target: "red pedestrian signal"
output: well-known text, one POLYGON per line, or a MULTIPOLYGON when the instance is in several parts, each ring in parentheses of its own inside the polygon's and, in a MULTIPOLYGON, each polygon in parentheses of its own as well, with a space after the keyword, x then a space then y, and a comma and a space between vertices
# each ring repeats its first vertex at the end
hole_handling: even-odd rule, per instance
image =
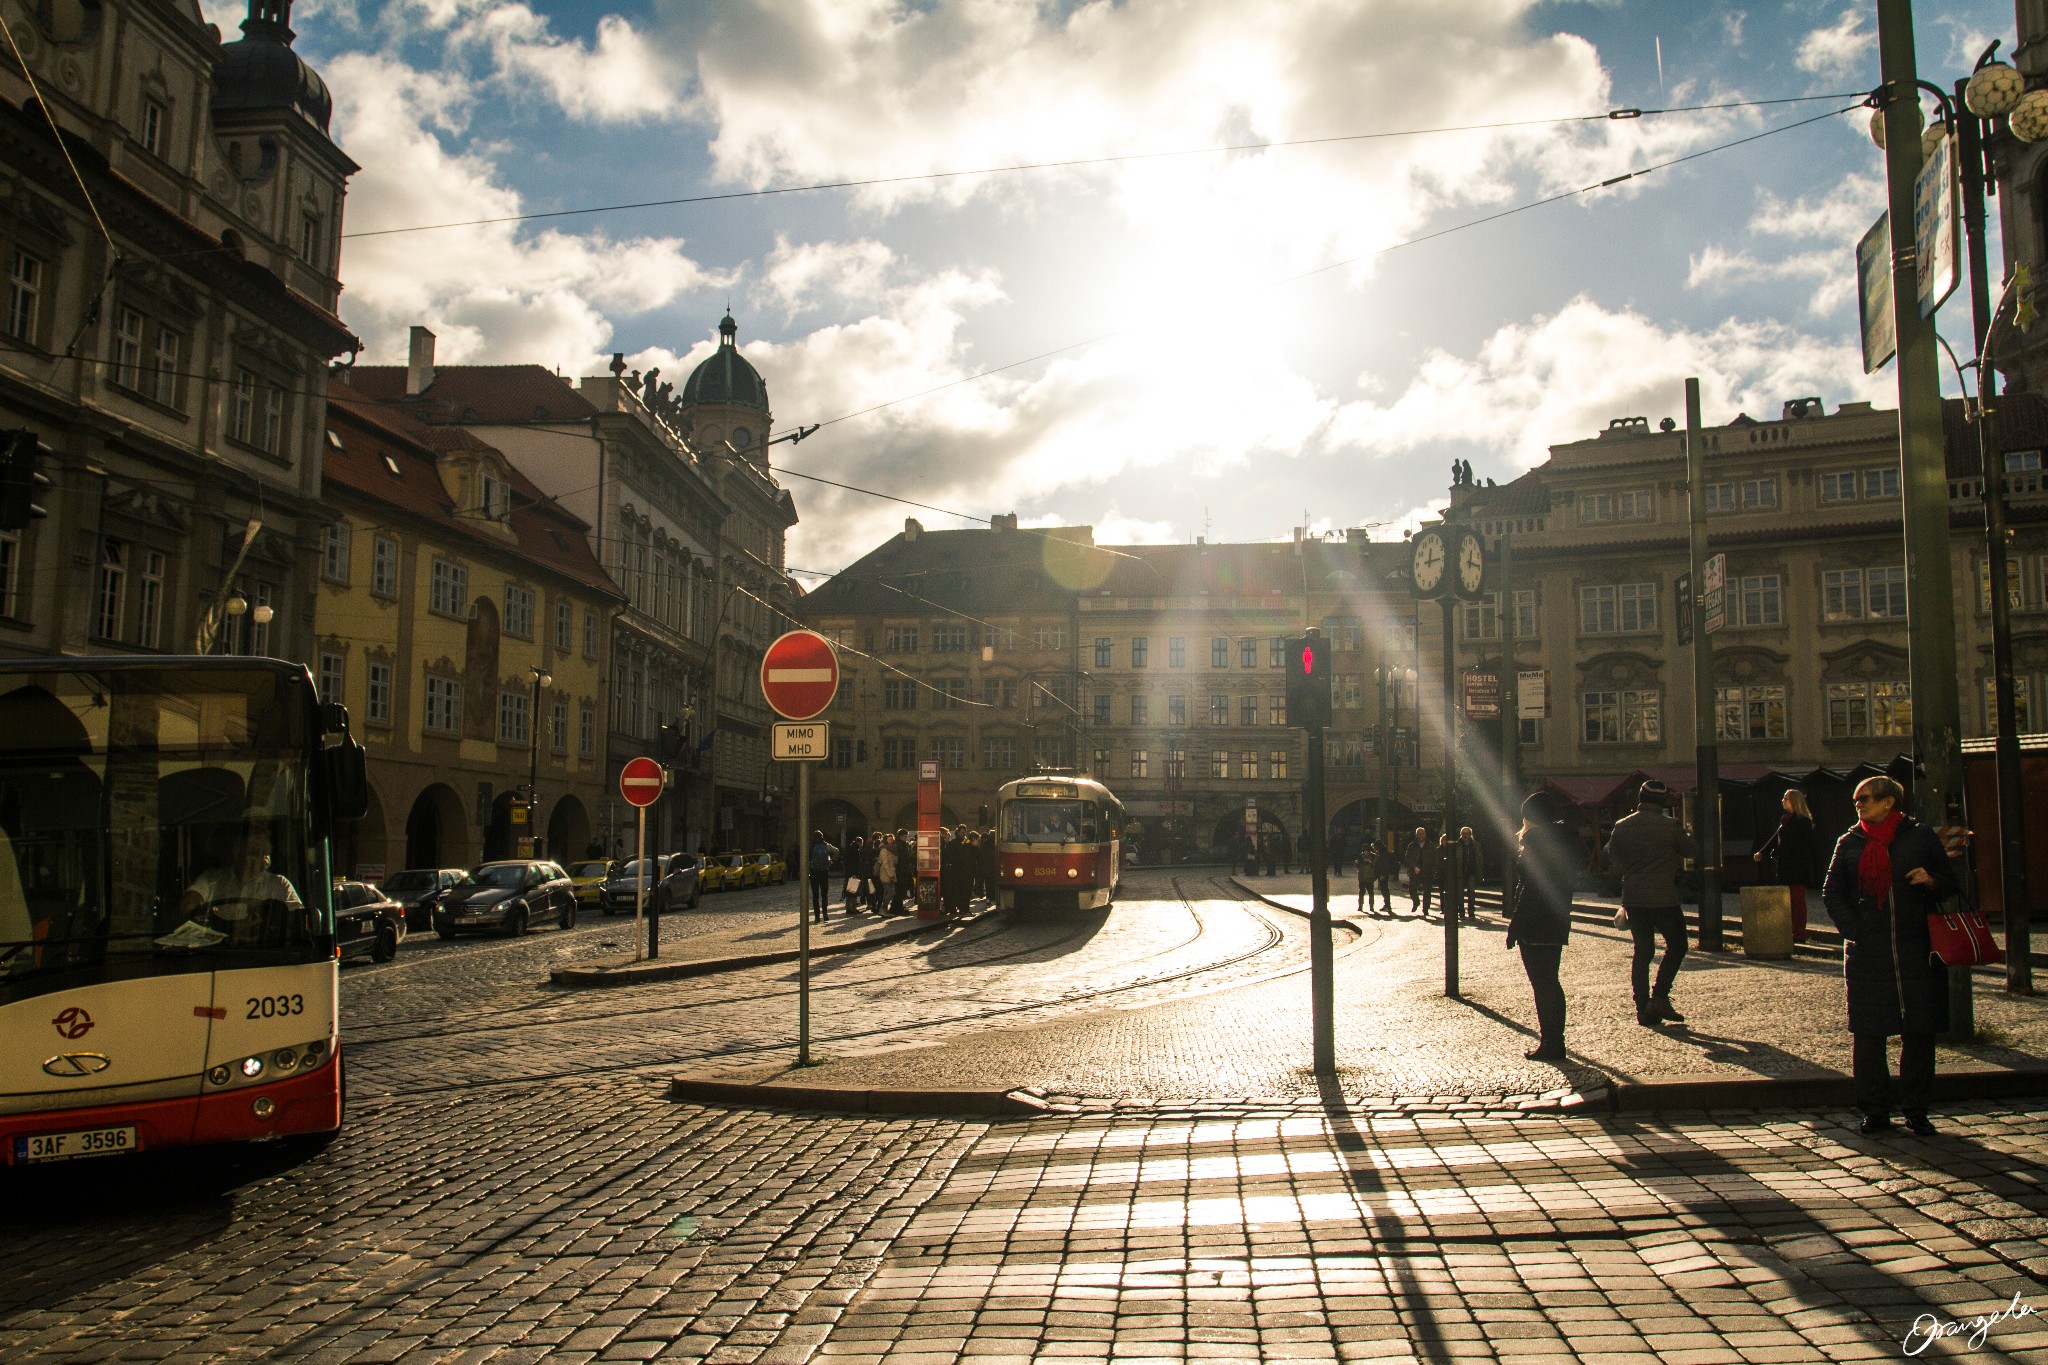
POLYGON ((1332 690, 1328 670, 1317 671, 1317 652, 1323 642, 1319 629, 1310 628, 1305 636, 1287 641, 1287 677, 1286 700, 1288 719, 1291 726, 1318 733, 1329 725, 1332 714, 1332 690))

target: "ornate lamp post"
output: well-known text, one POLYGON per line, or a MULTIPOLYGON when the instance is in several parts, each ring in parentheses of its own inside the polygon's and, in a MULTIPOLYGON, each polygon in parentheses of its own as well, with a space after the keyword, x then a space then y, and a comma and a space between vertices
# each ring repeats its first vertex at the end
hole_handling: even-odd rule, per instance
POLYGON ((552 683, 551 675, 540 666, 529 666, 532 677, 532 705, 529 729, 530 750, 529 777, 526 793, 527 831, 528 856, 539 856, 540 846, 535 831, 535 818, 537 810, 537 770, 540 717, 539 707, 541 690, 552 683))

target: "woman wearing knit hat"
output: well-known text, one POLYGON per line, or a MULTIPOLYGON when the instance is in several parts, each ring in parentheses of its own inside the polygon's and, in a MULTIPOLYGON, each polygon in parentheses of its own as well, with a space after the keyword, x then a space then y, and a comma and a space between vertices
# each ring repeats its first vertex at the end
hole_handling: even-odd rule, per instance
POLYGON ((1557 1064, 1567 1059, 1564 1038, 1566 999, 1559 977, 1562 955, 1569 937, 1574 861, 1570 834, 1558 799, 1548 791, 1538 791, 1523 803, 1516 888, 1506 938, 1508 947, 1518 947, 1534 996, 1539 1025, 1539 1045, 1524 1055, 1530 1060, 1557 1064))

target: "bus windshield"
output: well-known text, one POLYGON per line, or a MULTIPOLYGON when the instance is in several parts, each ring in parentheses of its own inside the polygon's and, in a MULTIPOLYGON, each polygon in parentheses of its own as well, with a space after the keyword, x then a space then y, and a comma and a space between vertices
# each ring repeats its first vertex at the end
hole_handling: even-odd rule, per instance
POLYGON ((1000 837, 1005 841, 1027 843, 1064 843, 1095 839, 1099 836, 1092 804, 1082 800, 1016 800, 1006 804, 1000 837))
POLYGON ((321 960, 332 952, 332 924, 322 843, 311 838, 307 791, 311 696, 287 675, 267 669, 184 667, 153 669, 79 667, 62 671, 0 668, 0 1002, 111 979, 321 960))

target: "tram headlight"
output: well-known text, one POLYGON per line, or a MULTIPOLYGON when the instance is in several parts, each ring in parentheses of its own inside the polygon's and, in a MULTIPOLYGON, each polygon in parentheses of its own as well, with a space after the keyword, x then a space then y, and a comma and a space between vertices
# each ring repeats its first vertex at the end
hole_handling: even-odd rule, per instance
POLYGON ((1020 879, 1024 876, 1025 869, 1020 865, 1013 868, 1013 875, 1020 879))
POLYGON ((1070 866, 1065 873, 1070 879, 1074 879, 1078 877, 1078 869, 1070 866))
POLYGON ((245 1078, 253 1078, 261 1074, 264 1068, 264 1063, 261 1057, 252 1056, 242 1059, 240 1066, 240 1071, 245 1078))

